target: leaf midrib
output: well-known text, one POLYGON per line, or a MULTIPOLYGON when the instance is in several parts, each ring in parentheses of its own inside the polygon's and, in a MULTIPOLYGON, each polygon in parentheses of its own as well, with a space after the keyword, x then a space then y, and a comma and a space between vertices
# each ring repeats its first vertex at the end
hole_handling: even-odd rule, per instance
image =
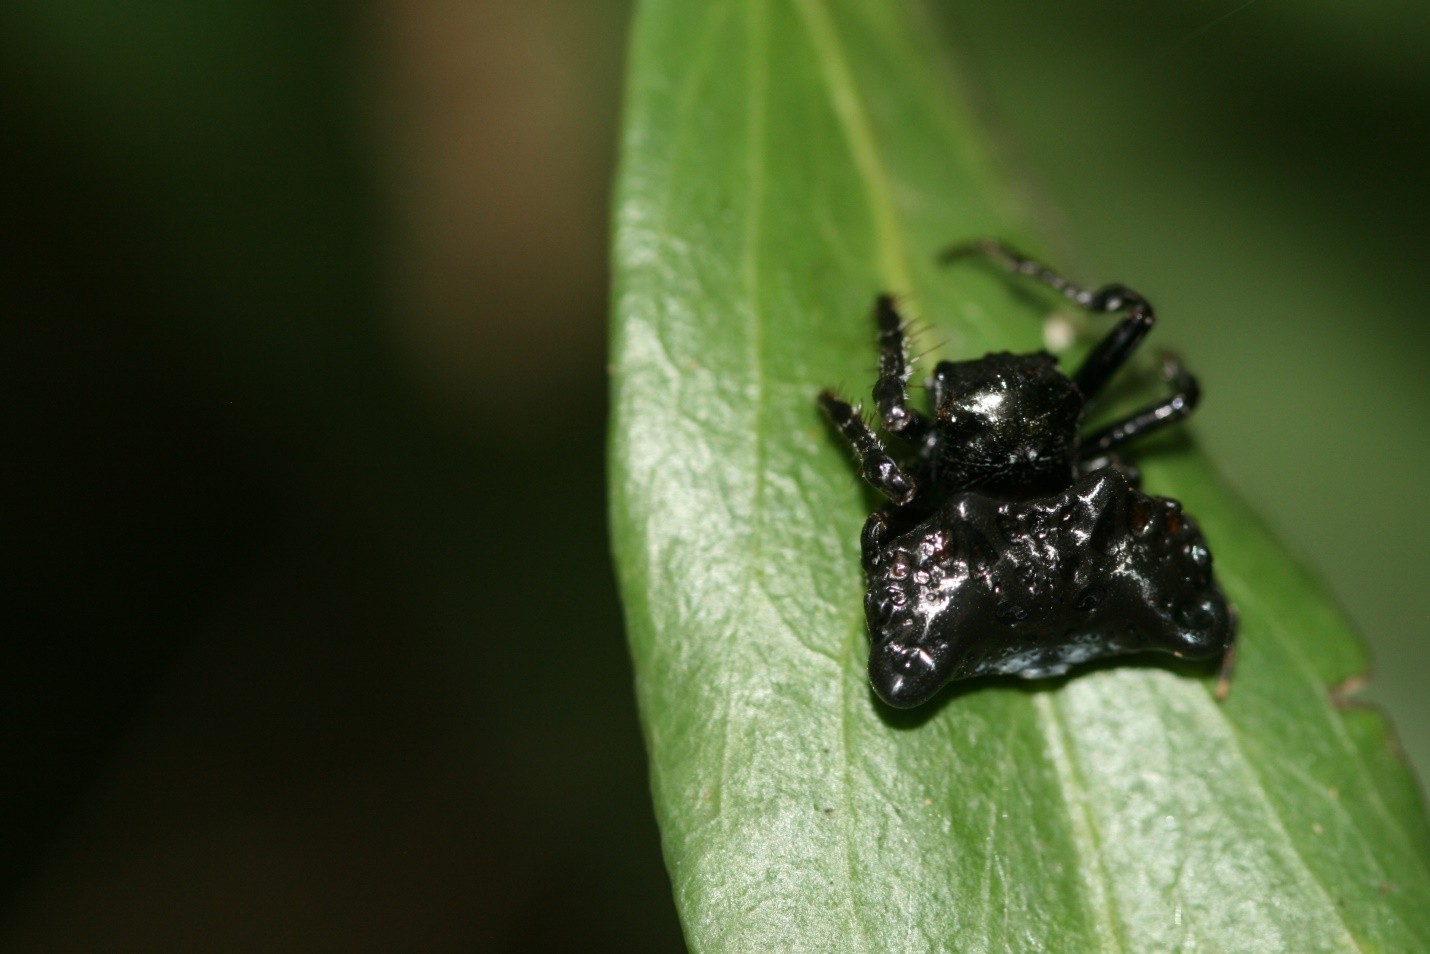
MULTIPOLYGON (((886 289, 908 298, 917 312, 917 297, 903 228, 893 199, 890 180, 874 134, 836 30, 823 0, 792 0, 820 64, 834 112, 864 191, 874 228, 875 269, 886 289)), ((1059 766, 1058 773, 1065 790, 1064 804, 1074 840, 1079 843, 1080 865, 1088 877, 1099 880, 1103 904, 1097 905, 1095 896, 1085 898, 1102 941, 1118 950, 1127 949, 1115 908, 1115 894, 1105 868, 1101 864, 1094 819, 1085 813, 1080 823, 1072 800, 1087 801, 1076 790, 1068 793, 1065 768, 1076 771, 1071 751, 1067 751, 1067 766, 1059 766)), ((1344 937, 1356 950, 1360 949, 1326 887, 1292 840, 1281 816, 1238 743, 1237 759, 1268 816, 1274 820, 1277 837, 1324 899, 1324 906, 1342 927, 1344 937)), ((867 703, 850 701, 847 685, 841 697, 845 709, 841 722, 844 751, 845 851, 850 863, 850 901, 858 924, 858 905, 852 900, 852 837, 848 830, 850 744, 848 728, 852 705, 867 703)), ((1048 745, 1054 744, 1053 734, 1061 731, 1055 701, 1039 694, 1034 705, 1040 732, 1048 745)), ((850 640, 848 666, 859 666, 860 641, 850 640)), ((1235 725, 1227 725, 1230 734, 1238 738, 1235 725)), ((756 373, 763 380, 764 370, 761 366, 756 373)), ((1384 811, 1377 792, 1376 804, 1384 811)), ((1353 753, 1360 766, 1359 753, 1353 753)))
MULTIPOLYGON (((870 214, 875 225, 876 269, 886 288, 915 300, 915 292, 907 249, 887 173, 874 138, 872 126, 853 81, 842 47, 821 0, 793 0, 821 65, 830 95, 831 105, 865 191, 870 214)), ((1116 930, 1117 920, 1108 908, 1114 895, 1100 862, 1088 873, 1088 862, 1099 859, 1090 833, 1074 816, 1074 807, 1065 798, 1064 802, 1074 839, 1080 843, 1079 869, 1102 880, 1103 906, 1096 905, 1093 898, 1086 898, 1104 942, 1115 942, 1117 951, 1125 948, 1116 930)), ((845 759, 844 771, 846 818, 849 814, 849 722, 854 704, 867 704, 867 700, 850 701, 846 680, 841 699, 844 709, 841 722, 845 759)), ((855 639, 848 641, 850 657, 845 666, 858 667, 861 642, 855 639)), ((1040 707, 1037 711, 1041 732, 1046 741, 1050 737, 1046 714, 1040 707)), ((852 840, 846 824, 844 831, 846 858, 853 851, 852 840)), ((1092 819, 1084 817, 1086 825, 1092 825, 1092 819)), ((850 870, 852 899, 852 864, 850 870)))

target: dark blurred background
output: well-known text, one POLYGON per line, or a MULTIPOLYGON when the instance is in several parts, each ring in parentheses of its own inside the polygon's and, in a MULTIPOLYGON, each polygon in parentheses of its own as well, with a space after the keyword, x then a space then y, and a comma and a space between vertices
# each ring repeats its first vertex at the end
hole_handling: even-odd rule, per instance
MULTIPOLYGON (((5 660, 0 695, 0 949, 29 950, 668 951, 681 947, 651 814, 605 535, 603 472, 607 225, 628 3, 605 0, 335 2, 11 0, 0 7, 0 324, 5 660)), ((1208 396, 1195 431, 1226 473, 1328 581, 1377 652, 1372 695, 1390 704, 1408 747, 1430 766, 1430 710, 1424 695, 1430 408, 1425 317, 1430 8, 1423 4, 1093 2, 1064 7, 1014 0, 1001 4, 934 4, 1005 154, 1080 275, 1134 284, 1160 305, 1165 337, 1201 372, 1208 396)))

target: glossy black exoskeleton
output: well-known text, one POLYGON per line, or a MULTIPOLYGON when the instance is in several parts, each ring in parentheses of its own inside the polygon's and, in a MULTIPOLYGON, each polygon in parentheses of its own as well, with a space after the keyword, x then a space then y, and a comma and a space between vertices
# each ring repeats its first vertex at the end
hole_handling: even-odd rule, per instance
POLYGON ((1074 664, 1109 656, 1156 651, 1188 659, 1222 658, 1220 693, 1224 693, 1234 646, 1234 615, 1212 575, 1212 557, 1197 526, 1177 501, 1141 493, 1136 472, 1116 457, 1122 444, 1186 417, 1199 401, 1198 383, 1171 358, 1162 369, 1172 395, 1085 438, 1080 432, 1086 406, 1130 356, 1154 323, 1153 309, 1143 297, 1120 285, 1087 290, 993 240, 952 248, 945 261, 977 253, 1042 282, 1089 311, 1125 315, 1069 378, 1050 354, 991 354, 975 360, 937 363, 928 383, 933 419, 908 405, 905 331, 892 297, 880 296, 875 307, 880 361, 873 396, 884 428, 915 447, 911 466, 893 458, 854 406, 827 390, 820 405, 858 455, 862 476, 891 502, 872 514, 862 530, 862 558, 867 580, 865 606, 871 639, 870 678, 877 695, 893 706, 912 707, 929 699, 949 681, 996 673, 1036 678, 1060 675, 1074 664))

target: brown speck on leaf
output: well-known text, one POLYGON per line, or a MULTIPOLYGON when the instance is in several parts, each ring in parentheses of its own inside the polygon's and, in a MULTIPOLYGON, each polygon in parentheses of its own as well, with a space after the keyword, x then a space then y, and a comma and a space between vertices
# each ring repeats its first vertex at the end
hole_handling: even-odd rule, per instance
POLYGON ((1365 674, 1355 674, 1330 689, 1330 697, 1333 704, 1339 710, 1344 711, 1357 704, 1353 696, 1367 685, 1368 679, 1365 674))
MULTIPOLYGON (((1227 648, 1222 658, 1214 691, 1214 697, 1218 703, 1224 702, 1229 694, 1235 670, 1237 651, 1237 644, 1233 642, 1227 648)), ((1235 614, 1234 607, 1232 613, 1235 614)))

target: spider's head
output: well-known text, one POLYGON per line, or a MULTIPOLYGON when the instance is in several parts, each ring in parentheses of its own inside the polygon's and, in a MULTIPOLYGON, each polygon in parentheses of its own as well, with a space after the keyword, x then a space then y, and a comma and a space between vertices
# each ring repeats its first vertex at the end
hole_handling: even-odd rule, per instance
POLYGON ((1085 402, 1073 382, 1058 370, 1055 358, 1045 353, 1021 354, 999 353, 964 362, 942 362, 935 368, 933 384, 941 461, 955 472, 951 483, 960 487, 1006 484, 1014 487, 1040 484, 1045 476, 1053 487, 1070 479, 1072 459, 1085 402))

